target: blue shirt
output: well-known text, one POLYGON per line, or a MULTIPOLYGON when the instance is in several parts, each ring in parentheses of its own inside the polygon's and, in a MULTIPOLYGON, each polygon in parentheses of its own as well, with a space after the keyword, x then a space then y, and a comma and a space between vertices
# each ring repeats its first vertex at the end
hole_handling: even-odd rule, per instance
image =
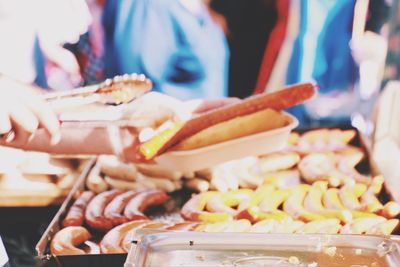
POLYGON ((205 98, 209 99, 222 97, 227 95, 228 46, 224 35, 220 28, 214 23, 205 7, 199 15, 193 14, 177 0, 123 0, 119 1, 106 1, 103 18, 106 34, 105 61, 107 77, 125 73, 143 73, 154 82, 154 90, 182 99, 205 98))
MULTIPOLYGON (((349 0, 338 1, 326 0, 311 1, 301 0, 299 33, 294 43, 292 53, 287 72, 286 83, 290 84, 302 82, 316 81, 320 88, 320 93, 328 93, 335 92, 339 93, 351 90, 358 77, 356 65, 352 57, 349 45, 351 38, 351 23, 353 18, 355 1, 349 0)), ((310 118, 302 104, 288 110, 298 117, 301 123, 309 123, 314 118, 310 118)), ((342 118, 347 124, 348 118, 342 118)))

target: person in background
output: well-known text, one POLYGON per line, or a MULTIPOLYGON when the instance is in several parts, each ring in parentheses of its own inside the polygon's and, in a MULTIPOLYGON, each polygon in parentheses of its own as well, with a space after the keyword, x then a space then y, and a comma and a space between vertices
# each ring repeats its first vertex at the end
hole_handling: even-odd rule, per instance
POLYGON ((216 99, 227 95, 228 61, 228 48, 223 31, 212 18, 208 9, 207 3, 202 0, 170 0, 162 1, 140 0, 128 0, 126 1, 105 1, 103 17, 105 44, 105 71, 107 78, 118 74, 138 72, 144 74, 153 81, 155 90, 183 100, 197 98, 216 99))
POLYGON ((304 82, 315 82, 320 86, 319 96, 303 105, 296 106, 288 110, 299 119, 303 127, 315 126, 344 125, 349 125, 353 114, 363 108, 367 98, 371 99, 376 92, 378 83, 372 80, 378 64, 377 60, 383 61, 384 56, 380 53, 373 60, 367 49, 385 51, 384 44, 377 34, 365 33, 363 24, 367 21, 366 30, 379 32, 387 17, 388 1, 382 0, 333 1, 327 0, 308 1, 304 0, 281 1, 286 5, 278 5, 280 16, 274 32, 281 40, 269 39, 255 92, 272 91, 278 90, 286 85, 304 82), (355 20, 358 26, 353 29, 352 24, 355 20), (365 16, 369 4, 369 14, 365 16))
POLYGON ((0 46, 0 72, 14 79, 24 83, 35 83, 43 88, 58 90, 72 88, 83 83, 78 63, 74 55, 62 46, 65 44, 77 42, 80 35, 86 32, 91 22, 91 16, 85 0, 49 0, 27 1, 21 0, 9 1, 1 0, 0 5, 0 32, 2 39, 0 46))
POLYGON ((277 3, 281 1, 269 0, 213 0, 210 4, 213 10, 219 13, 226 21, 226 34, 228 39, 230 52, 229 71, 229 96, 243 98, 251 95, 255 86, 259 69, 262 61, 265 45, 270 38, 272 30, 277 22, 277 3))

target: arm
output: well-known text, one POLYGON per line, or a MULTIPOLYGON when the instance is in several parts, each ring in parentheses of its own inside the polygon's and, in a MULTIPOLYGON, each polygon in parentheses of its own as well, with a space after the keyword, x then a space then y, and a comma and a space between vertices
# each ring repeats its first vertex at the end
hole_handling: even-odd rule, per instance
MULTIPOLYGON (((109 131, 110 127, 89 127, 84 125, 70 124, 63 124, 60 128, 60 124, 55 113, 51 108, 40 96, 40 92, 34 87, 17 82, 4 76, 0 76, 0 145, 59 154, 113 154, 117 153, 123 156, 126 149, 135 150, 136 139, 137 135, 135 130, 126 128, 119 130, 109 131)), ((136 153, 131 153, 129 160, 133 160, 132 156, 136 153)))
POLYGON ((5 143, 7 146, 29 150, 58 154, 81 155, 117 154, 120 157, 130 161, 138 161, 138 156, 137 151, 139 144, 136 131, 134 128, 122 128, 118 130, 108 130, 111 128, 103 127, 90 128, 88 127, 80 127, 76 124, 74 125, 69 125, 61 126, 60 131, 60 141, 55 145, 51 145, 51 140, 46 132, 42 129, 37 130, 31 137, 29 141, 26 143, 16 140, 9 143, 5 143))
POLYGON ((7 140, 0 138, 0 144, 12 147, 58 154, 82 155, 87 154, 95 155, 102 154, 114 154, 128 161, 140 161, 141 159, 138 149, 140 144, 138 134, 141 129, 148 127, 155 127, 164 121, 175 117, 179 120, 185 120, 189 118, 191 112, 201 112, 227 104, 238 100, 232 99, 209 101, 197 101, 197 105, 190 103, 184 103, 171 97, 157 93, 150 93, 133 102, 126 109, 129 126, 119 127, 111 123, 92 124, 96 122, 71 122, 59 124, 54 111, 36 94, 31 91, 29 86, 11 82, 12 83, 2 83, 5 87, 0 86, 1 98, 3 111, 0 111, 0 118, 4 125, 0 129, 1 133, 13 131, 17 134, 13 140, 7 140), (9 93, 6 88, 15 90, 19 94, 9 93))

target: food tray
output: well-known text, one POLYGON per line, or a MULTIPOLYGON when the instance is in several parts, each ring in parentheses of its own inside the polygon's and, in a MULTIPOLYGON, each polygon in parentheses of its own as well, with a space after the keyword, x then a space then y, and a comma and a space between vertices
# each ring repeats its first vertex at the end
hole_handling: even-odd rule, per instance
POLYGON ((316 267, 321 266, 368 266, 395 267, 400 265, 400 243, 394 238, 389 237, 344 235, 330 235, 310 234, 306 236, 299 234, 257 234, 249 233, 245 234, 246 238, 240 233, 195 233, 163 232, 141 236, 137 246, 132 246, 124 267, 170 267, 181 266, 185 267, 204 266, 222 267, 227 266, 274 266, 281 267, 300 266, 305 267, 312 266, 316 267))
MULTIPOLYGON (((61 256, 57 256, 49 254, 49 245, 52 238, 56 232, 60 230, 60 221, 66 213, 68 207, 70 207, 74 201, 74 196, 79 192, 84 189, 87 176, 94 165, 96 161, 93 159, 81 174, 76 183, 62 205, 38 243, 36 247, 37 253, 37 258, 38 266, 88 266, 92 265, 97 266, 123 266, 127 256, 126 254, 107 254, 85 255, 61 256)), ((376 170, 371 167, 371 159, 368 152, 369 151, 364 142, 362 136, 358 133, 352 144, 362 148, 367 156, 358 166, 358 170, 363 173, 372 173, 376 170)), ((187 196, 185 197, 190 197, 190 191, 185 190, 178 193, 187 196)), ((302 129, 297 132, 301 133, 313 129, 302 129)), ((336 127, 343 129, 350 129, 345 127, 336 127)), ((308 235, 302 235, 304 238, 308 235)))
POLYGON ((288 118, 289 124, 284 127, 260 133, 247 136, 205 147, 186 151, 174 151, 168 152, 156 158, 155 161, 163 167, 172 169, 178 171, 186 172, 191 171, 195 171, 211 167, 223 162, 248 156, 257 156, 274 152, 283 148, 287 141, 291 131, 297 127, 299 123, 295 117, 285 112, 282 113, 288 118))

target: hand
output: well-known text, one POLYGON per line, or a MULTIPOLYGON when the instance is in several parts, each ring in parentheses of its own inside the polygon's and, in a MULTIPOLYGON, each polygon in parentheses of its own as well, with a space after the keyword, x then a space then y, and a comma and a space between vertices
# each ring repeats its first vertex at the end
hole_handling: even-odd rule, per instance
POLYGON ((59 123, 57 117, 51 109, 39 96, 31 87, 16 82, 0 76, 0 136, 4 136, 0 139, 0 143, 12 141, 17 144, 26 144, 29 140, 30 136, 39 128, 43 128, 48 132, 51 137, 51 143, 56 144, 60 140, 59 123), (8 133, 15 133, 14 137, 8 133))
POLYGON ((382 36, 373 32, 367 31, 364 35, 350 41, 350 47, 352 55, 357 64, 361 64, 364 61, 372 61, 377 64, 381 64, 385 61, 387 50, 388 45, 386 39, 382 36))

